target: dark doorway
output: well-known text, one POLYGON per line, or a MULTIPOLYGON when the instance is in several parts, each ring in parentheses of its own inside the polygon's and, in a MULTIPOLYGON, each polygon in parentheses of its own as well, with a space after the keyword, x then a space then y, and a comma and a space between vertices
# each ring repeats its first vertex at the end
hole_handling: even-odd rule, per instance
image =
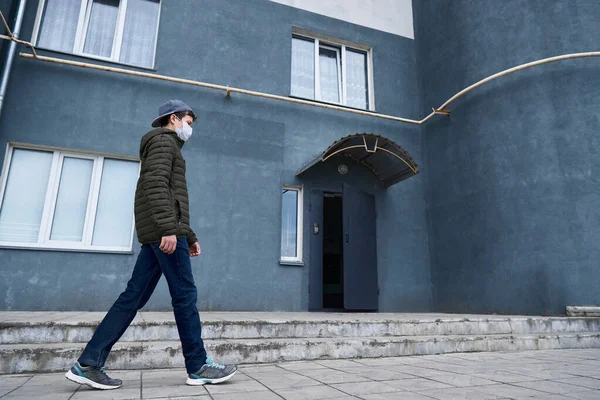
POLYGON ((344 184, 342 193, 331 192, 319 189, 312 189, 309 206, 311 226, 309 272, 309 309, 316 311, 377 311, 379 294, 377 272, 376 227, 375 200, 374 196, 348 186, 344 184))
POLYGON ((344 308, 343 261, 343 202, 341 193, 324 193, 323 202, 323 309, 339 310, 344 308))

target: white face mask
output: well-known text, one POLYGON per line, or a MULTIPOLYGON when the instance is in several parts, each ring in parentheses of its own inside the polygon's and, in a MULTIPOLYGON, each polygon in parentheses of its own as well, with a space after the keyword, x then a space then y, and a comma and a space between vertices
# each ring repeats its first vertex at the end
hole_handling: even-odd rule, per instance
POLYGON ((178 118, 182 124, 182 127, 175 127, 175 133, 176 131, 178 137, 185 142, 186 141, 192 136, 193 131, 192 127, 178 118))

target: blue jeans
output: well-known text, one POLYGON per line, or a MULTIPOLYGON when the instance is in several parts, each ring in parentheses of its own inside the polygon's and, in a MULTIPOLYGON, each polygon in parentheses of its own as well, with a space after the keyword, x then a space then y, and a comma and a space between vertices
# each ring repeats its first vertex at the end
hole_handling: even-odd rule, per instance
POLYGON ((197 298, 197 292, 192 273, 188 244, 185 238, 178 238, 176 251, 170 256, 159 249, 160 243, 144 244, 139 255, 127 287, 110 309, 96 330, 93 336, 78 361, 85 364, 103 367, 108 356, 113 346, 125 332, 139 309, 146 305, 163 273, 167 280, 176 322, 188 373, 195 373, 205 364, 207 355, 201 335, 201 324, 199 314, 196 306, 197 298))

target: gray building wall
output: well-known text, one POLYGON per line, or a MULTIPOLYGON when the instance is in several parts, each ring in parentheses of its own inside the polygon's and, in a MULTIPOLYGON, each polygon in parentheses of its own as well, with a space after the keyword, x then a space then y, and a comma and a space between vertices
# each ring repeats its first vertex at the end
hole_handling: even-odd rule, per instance
MULTIPOLYGON (((3 14, 8 23, 12 31, 14 23, 13 8, 13 0, 0 0, 0 10, 3 14)), ((0 40, 0 66, 4 67, 5 63, 5 50, 8 46, 9 41, 5 40, 0 40)), ((4 36, 6 34, 5 29, 0 23, 0 30, 4 36)))
MULTIPOLYGON (((437 117, 423 129, 424 173, 427 183, 428 221, 430 238, 435 307, 438 311, 561 314, 565 305, 600 304, 600 185, 600 137, 598 133, 600 101, 600 58, 568 61, 542 66, 502 78, 474 91, 452 105, 450 118, 437 117)), ((520 0, 497 2, 462 0, 438 0, 434 1, 414 1, 416 40, 422 95, 422 115, 441 104, 458 91, 487 76, 518 64, 561 54, 598 50, 600 7, 596 1, 577 0, 569 1, 520 0)))
MULTIPOLYGON (((283 184, 305 184, 305 198, 319 179, 341 186, 338 173, 324 165, 318 177, 297 179, 294 172, 337 139, 358 132, 374 132, 398 142, 421 164, 421 130, 417 127, 374 118, 233 94, 229 100, 222 93, 205 89, 27 60, 19 58, 15 64, 0 125, 0 149, 11 141, 137 156, 140 137, 146 132, 159 104, 170 98, 181 98, 193 107, 199 117, 192 139, 182 149, 187 162, 192 224, 200 240, 203 255, 192 260, 201 310, 306 310, 308 306, 308 265, 297 267, 280 266, 281 190, 283 184)), ((414 41, 264 0, 183 0, 163 1, 156 61, 156 73, 286 96, 290 94, 291 35, 293 26, 373 46, 376 111, 415 118, 419 113, 416 57, 414 41)), ((140 248, 135 244, 131 255, 0 249, 0 310, 106 310, 124 288, 140 248)), ((352 166, 345 182, 364 188, 377 195, 380 311, 429 311, 433 308, 423 174, 383 191, 360 169, 352 166)), ((170 299, 164 279, 145 309, 159 310, 170 309, 170 299)), ((33 27, 38 2, 29 1, 21 37, 29 40, 33 27)), ((101 62, 47 51, 42 54, 93 62, 101 62)), ((310 250, 305 239, 304 260, 308 260, 310 250)), ((305 238, 310 221, 305 218, 305 238)))

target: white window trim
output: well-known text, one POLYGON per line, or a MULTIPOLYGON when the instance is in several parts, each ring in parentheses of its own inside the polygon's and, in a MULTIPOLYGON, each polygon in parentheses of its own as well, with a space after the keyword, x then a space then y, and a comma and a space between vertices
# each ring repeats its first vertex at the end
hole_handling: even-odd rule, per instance
MULTIPOLYGON (((115 253, 132 253, 133 241, 135 229, 135 219, 132 217, 131 232, 128 247, 113 246, 92 246, 92 239, 103 167, 105 158, 127 161, 139 161, 138 158, 119 155, 91 152, 82 152, 63 148, 8 142, 0 182, 0 209, 3 203, 13 151, 16 149, 46 151, 53 152, 53 158, 51 166, 38 239, 38 243, 20 242, 6 242, 0 241, 0 248, 67 251, 115 253), (74 242, 51 240, 50 236, 60 181, 62 162, 65 156, 69 157, 94 160, 84 227, 82 242, 74 242)), ((139 175, 141 164, 138 170, 139 175)))
MULTIPOLYGON (((105 57, 92 54, 88 54, 83 51, 91 12, 91 7, 93 0, 81 0, 81 5, 72 54, 88 58, 123 64, 120 60, 120 53, 121 49, 126 16, 127 4, 128 0, 120 0, 117 21, 113 38, 113 45, 111 53, 111 57, 105 57)), ((37 46, 42 20, 43 11, 47 0, 40 0, 38 6, 37 14, 32 35, 33 41, 33 45, 37 46)), ((135 67, 154 69, 156 59, 156 55, 158 40, 158 36, 163 0, 160 0, 156 28, 154 46, 151 65, 145 66, 126 64, 135 67)))
POLYGON ((315 71, 315 94, 314 99, 309 99, 337 105, 346 106, 347 102, 346 83, 346 52, 347 48, 366 53, 368 96, 368 106, 365 110, 375 111, 374 79, 373 68, 373 47, 362 44, 348 41, 330 36, 312 32, 301 28, 292 27, 292 37, 296 37, 299 39, 310 40, 314 42, 315 60, 314 73, 315 71), (341 81, 340 96, 340 103, 321 101, 320 84, 319 49, 322 47, 334 50, 341 51, 341 62, 338 58, 338 68, 341 81), (339 69, 341 63, 341 71, 339 69))
POLYGON ((338 94, 339 102, 329 102, 329 103, 342 105, 346 104, 345 97, 345 76, 342 75, 342 54, 345 54, 345 45, 341 48, 336 47, 326 44, 320 43, 319 39, 315 39, 315 46, 318 46, 318 51, 316 51, 316 60, 315 69, 319 75, 315 77, 315 99, 319 101, 323 101, 321 97, 320 74, 320 49, 330 50, 336 52, 336 63, 338 79, 338 94))
MULTIPOLYGON (((303 188, 300 186, 296 186, 284 185, 282 189, 284 190, 297 191, 297 240, 296 247, 297 245, 296 257, 288 257, 280 256, 280 263, 293 263, 297 264, 303 262, 303 225, 304 221, 303 216, 303 188)), ((281 231, 280 234, 280 244, 279 248, 281 253, 281 231)), ((280 228, 281 230, 282 223, 280 223, 280 228)), ((281 217, 281 211, 280 214, 281 217)))

